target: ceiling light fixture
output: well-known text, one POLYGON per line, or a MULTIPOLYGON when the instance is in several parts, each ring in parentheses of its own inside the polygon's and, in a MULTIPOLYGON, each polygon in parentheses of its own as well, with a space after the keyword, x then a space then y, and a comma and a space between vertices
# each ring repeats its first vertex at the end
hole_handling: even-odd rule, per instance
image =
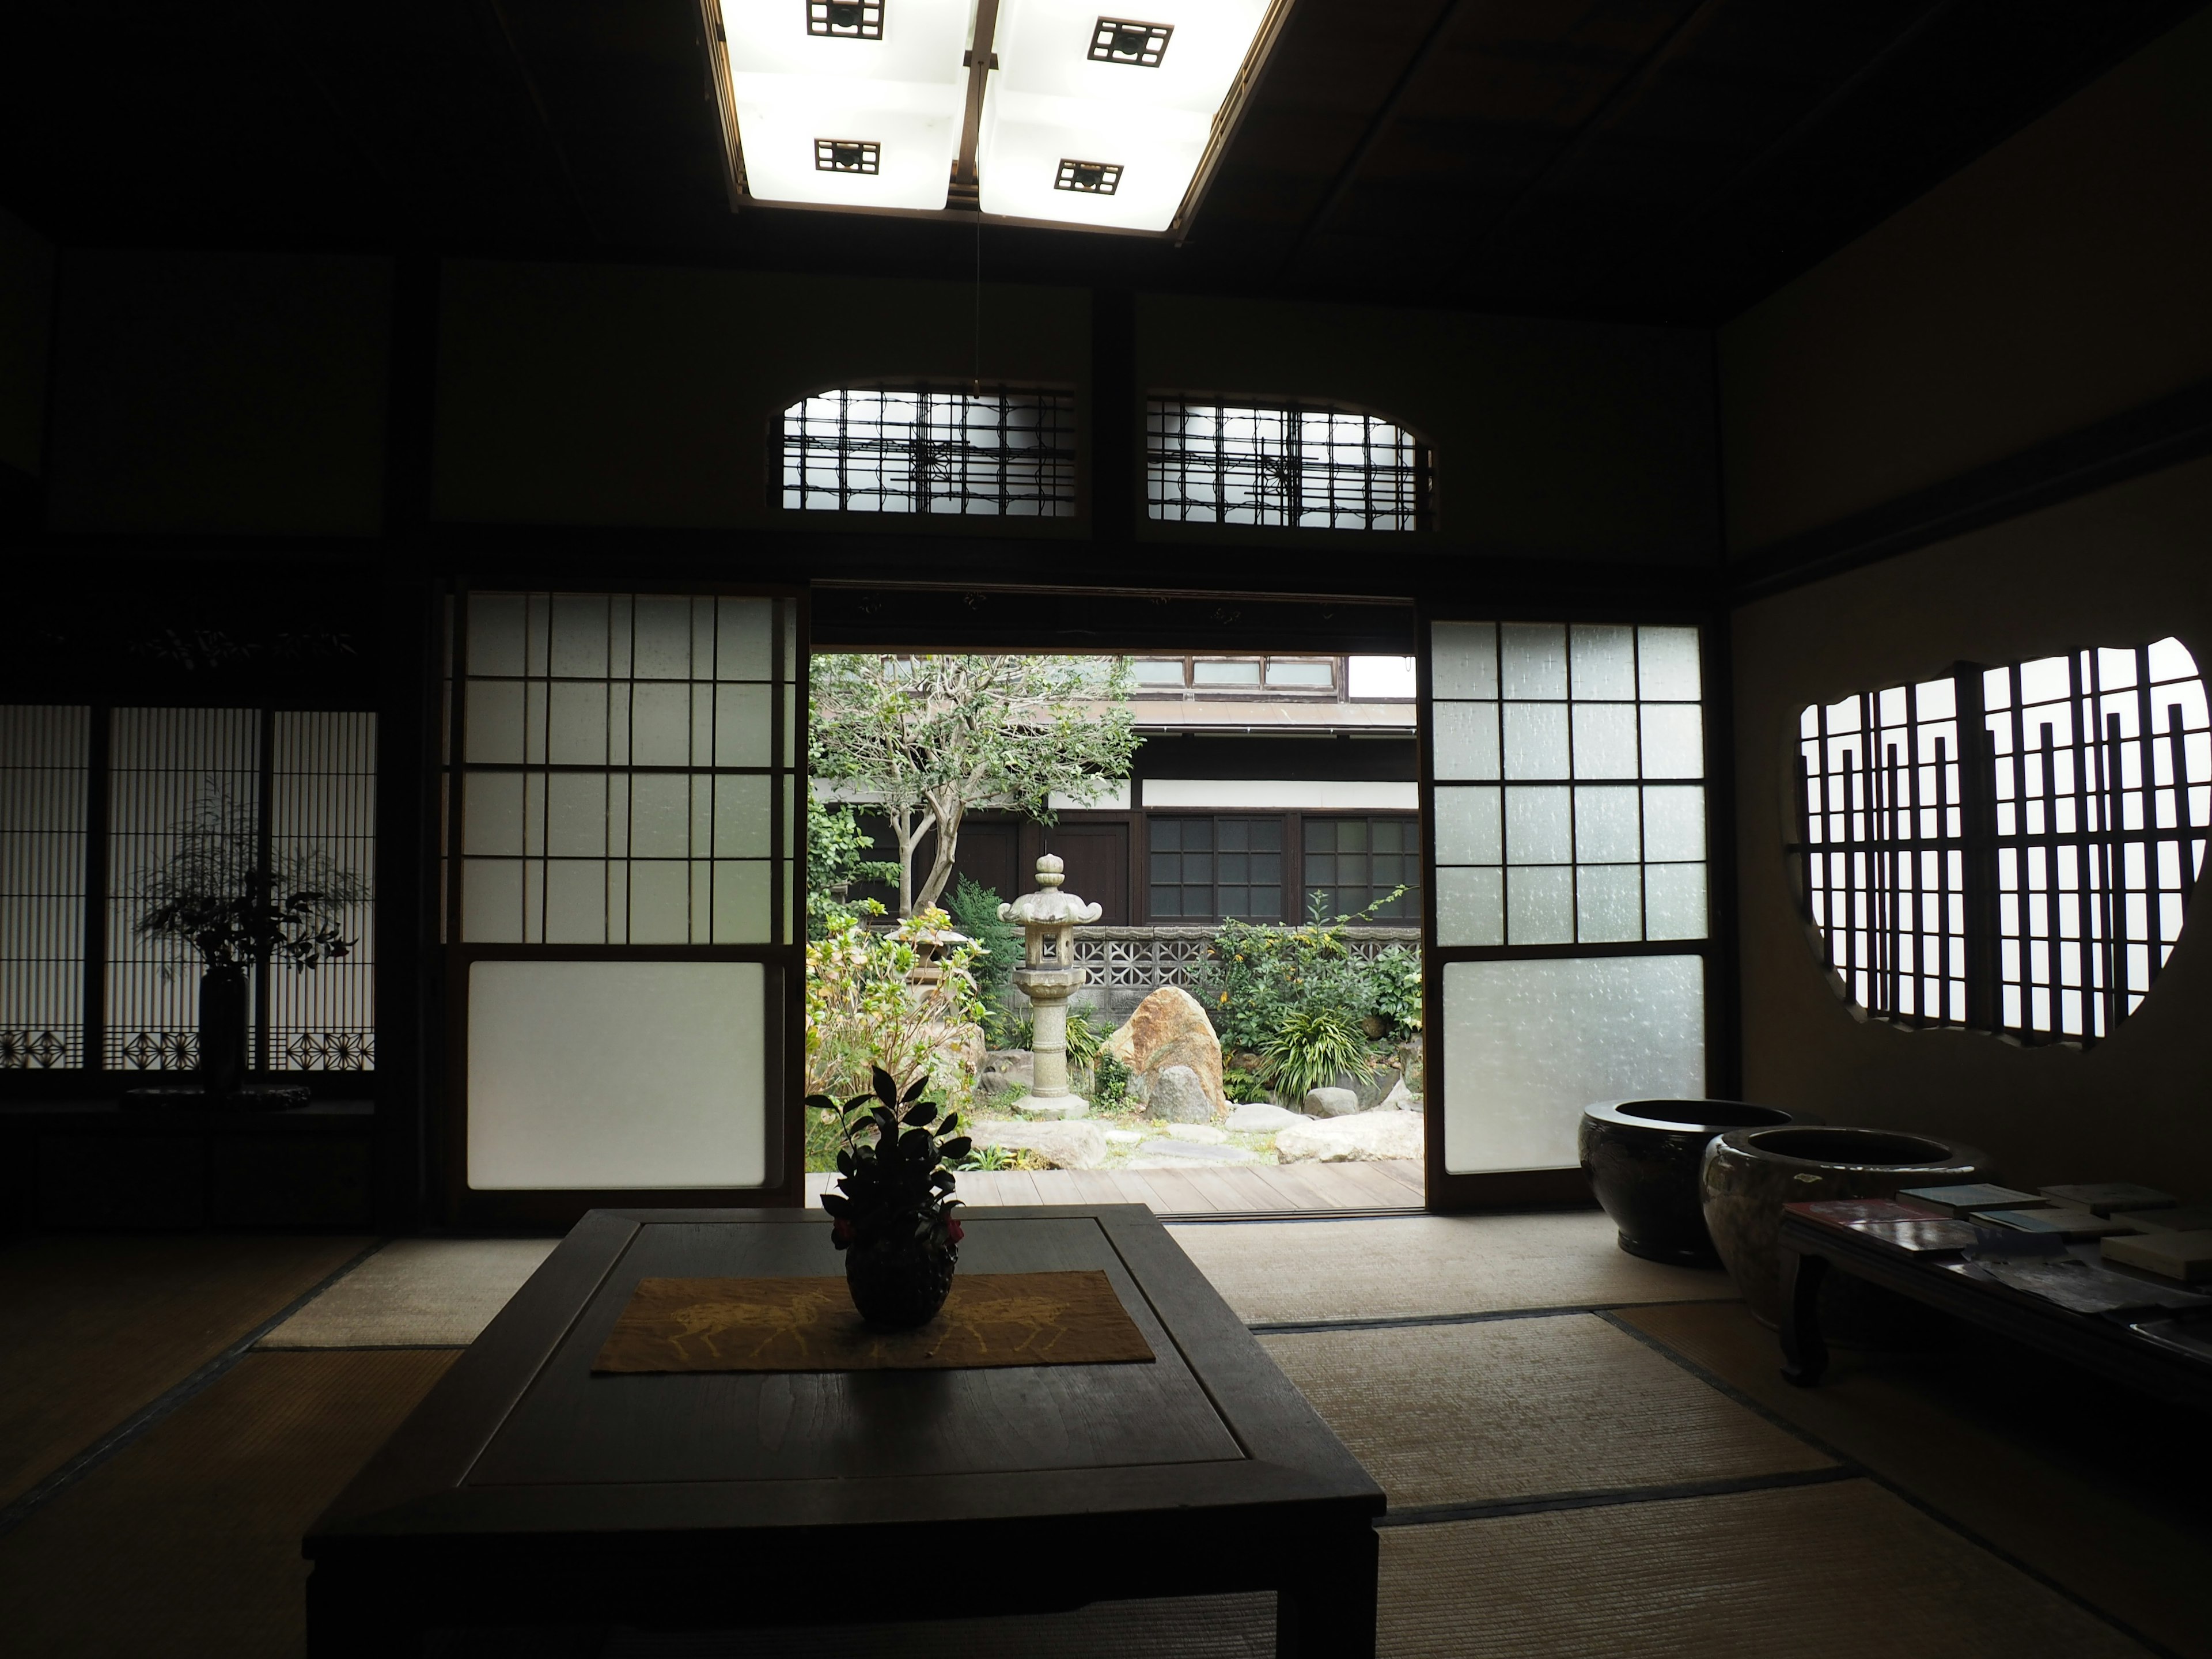
POLYGON ((1095 0, 701 0, 733 206, 772 205, 933 216, 979 213, 990 219, 1179 237, 1186 234, 1287 12, 1291 0, 1140 0, 1141 19, 1101 15, 1095 0))

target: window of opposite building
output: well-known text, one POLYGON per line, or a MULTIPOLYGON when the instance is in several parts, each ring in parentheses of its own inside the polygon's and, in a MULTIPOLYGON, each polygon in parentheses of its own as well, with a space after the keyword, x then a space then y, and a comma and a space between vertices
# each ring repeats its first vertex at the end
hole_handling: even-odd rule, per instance
POLYGON ((1261 921, 1284 921, 1284 823, 1281 817, 1155 817, 1149 819, 1151 912, 1155 921, 1237 919, 1261 921))

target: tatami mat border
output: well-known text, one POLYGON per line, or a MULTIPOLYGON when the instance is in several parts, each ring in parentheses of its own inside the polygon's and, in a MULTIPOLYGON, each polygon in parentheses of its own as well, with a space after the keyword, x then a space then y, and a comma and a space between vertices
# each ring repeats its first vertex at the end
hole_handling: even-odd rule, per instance
POLYGON ((1689 1297, 1660 1301, 1585 1304, 1443 1314, 1386 1316, 1366 1318, 1297 1322, 1248 1322, 1247 1328, 1256 1335, 1320 1334, 1480 1323, 1504 1321, 1565 1317, 1580 1315, 1601 1316, 1617 1310, 1705 1305, 1734 1297, 1689 1297))
POLYGON ((1406 1505, 1394 1508, 1375 1521, 1376 1527, 1393 1528, 1473 1521, 1534 1513, 1718 1497, 1765 1490, 1814 1486, 1867 1478, 1865 1469, 1842 1463, 1830 1468, 1702 1480, 1455 1503, 1406 1505))
POLYGON ((380 1237, 270 1316, 93 1443, 0 1511, 0 1537, 11 1531, 43 1504, 118 1454, 187 1401, 213 1384, 240 1364, 262 1339, 392 1241, 380 1237))

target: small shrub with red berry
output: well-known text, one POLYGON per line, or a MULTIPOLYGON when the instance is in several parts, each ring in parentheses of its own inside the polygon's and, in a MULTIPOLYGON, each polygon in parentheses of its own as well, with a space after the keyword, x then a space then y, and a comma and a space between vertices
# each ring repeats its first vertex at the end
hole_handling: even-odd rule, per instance
POLYGON ((921 1078, 901 1097, 892 1077, 879 1067, 873 1069, 874 1093, 854 1097, 839 1107, 825 1095, 807 1097, 808 1109, 838 1113, 840 1146, 836 1158, 839 1190, 823 1194, 823 1207, 835 1219, 831 1236, 836 1249, 871 1249, 908 1243, 949 1250, 963 1237, 960 1222, 951 1212, 962 1202, 952 1196, 957 1180, 950 1165, 969 1154, 971 1141, 957 1133, 958 1115, 921 1098, 929 1079, 921 1078))

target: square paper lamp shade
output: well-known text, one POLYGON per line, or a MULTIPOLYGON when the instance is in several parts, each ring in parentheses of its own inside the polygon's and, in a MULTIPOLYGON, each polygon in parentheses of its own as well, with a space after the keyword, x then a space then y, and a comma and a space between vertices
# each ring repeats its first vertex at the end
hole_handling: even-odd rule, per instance
POLYGON ((965 0, 901 0, 883 9, 882 38, 872 40, 809 34, 804 0, 720 0, 728 59, 749 192, 757 199, 855 207, 943 210, 957 149, 968 77, 963 65, 970 14, 965 0), (817 166, 817 143, 824 141, 875 144, 873 172, 824 170, 817 166))
POLYGON ((981 206, 988 214, 1157 232, 1169 228, 1205 154, 1214 121, 1268 12, 1267 0, 1149 0, 1133 10, 1143 21, 1174 30, 1155 65, 1098 60, 1089 55, 1102 13, 1095 0, 1003 0, 994 41, 1001 68, 989 80, 978 144, 981 206), (1058 188, 1061 163, 1071 161, 1121 168, 1113 194, 1058 188))
POLYGON ((467 1183, 477 1190, 568 1190, 754 1187, 766 1180, 765 971, 760 963, 667 961, 477 960, 469 969, 467 1183))

